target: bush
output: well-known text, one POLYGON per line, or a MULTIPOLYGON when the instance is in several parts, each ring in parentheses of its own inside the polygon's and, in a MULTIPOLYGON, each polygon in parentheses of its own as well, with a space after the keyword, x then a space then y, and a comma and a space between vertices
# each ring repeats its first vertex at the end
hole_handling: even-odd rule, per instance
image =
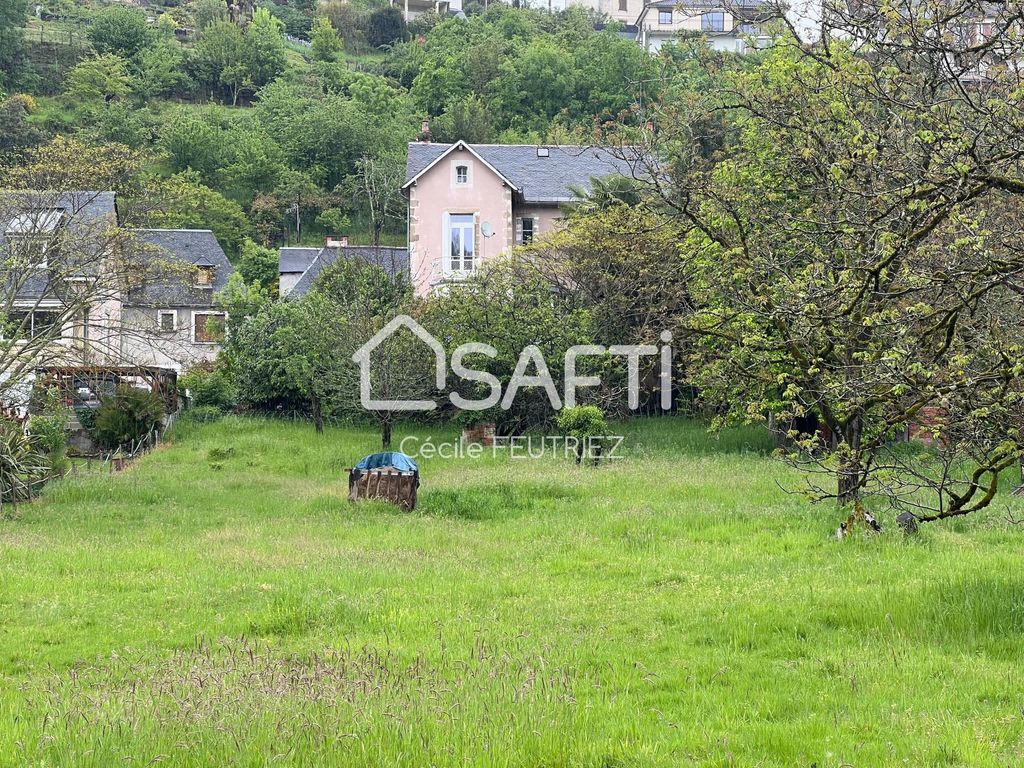
POLYGON ((235 405, 237 398, 237 392, 232 378, 224 368, 215 363, 194 365, 179 379, 179 387, 188 390, 192 410, 203 408, 211 408, 221 413, 231 410, 235 405))
POLYGON ((370 16, 366 32, 367 41, 372 47, 377 48, 404 40, 406 36, 406 23, 399 8, 395 6, 387 6, 373 12, 370 16))
POLYGON ((48 468, 48 462, 45 456, 33 446, 31 440, 17 423, 5 419, 0 421, 0 508, 6 503, 14 503, 30 496, 31 483, 44 475, 48 468))
POLYGON ((164 415, 164 408, 161 399, 152 392, 127 385, 121 385, 116 390, 114 396, 104 399, 97 410, 94 437, 101 446, 110 449, 116 449, 142 439, 161 423, 164 415))
POLYGON ((566 436, 574 438, 578 441, 576 452, 576 463, 581 463, 588 447, 595 448, 594 459, 596 465, 600 455, 600 445, 594 445, 593 439, 605 435, 607 430, 607 424, 601 409, 593 405, 582 405, 564 409, 557 416, 557 426, 566 436))
POLYGON ((41 397, 41 412, 32 417, 29 426, 31 437, 36 448, 47 457, 51 475, 63 475, 68 470, 67 451, 67 432, 71 419, 71 410, 64 402, 59 390, 55 387, 49 387, 41 397))

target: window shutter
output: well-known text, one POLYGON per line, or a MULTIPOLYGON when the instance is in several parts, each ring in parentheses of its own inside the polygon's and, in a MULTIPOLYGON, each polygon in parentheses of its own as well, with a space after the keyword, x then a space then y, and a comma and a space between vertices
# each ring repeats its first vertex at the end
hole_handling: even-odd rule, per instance
POLYGON ((523 217, 516 217, 515 222, 515 241, 518 245, 523 243, 523 217))

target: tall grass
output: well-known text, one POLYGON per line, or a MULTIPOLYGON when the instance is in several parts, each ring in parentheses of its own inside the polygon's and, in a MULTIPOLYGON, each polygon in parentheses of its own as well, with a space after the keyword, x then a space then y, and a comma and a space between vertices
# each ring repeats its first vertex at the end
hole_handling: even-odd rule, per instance
MULTIPOLYGON (((379 445, 373 430, 335 428, 318 437, 309 425, 233 418, 211 425, 181 426, 172 442, 118 476, 72 479, 55 484, 17 519, 0 522, 0 765, 795 766, 1015 766, 1024 764, 1024 697, 1021 693, 1024 617, 1023 532, 1004 519, 1008 498, 987 514, 927 529, 911 540, 892 533, 839 543, 830 538, 836 514, 780 490, 797 478, 765 454, 770 443, 756 430, 738 430, 711 441, 698 425, 676 418, 623 424, 625 458, 592 468, 563 457, 513 461, 502 451, 473 460, 424 459, 419 508, 410 514, 379 503, 348 503, 346 469, 379 445)), ((430 428, 434 439, 454 439, 454 430, 430 428)))

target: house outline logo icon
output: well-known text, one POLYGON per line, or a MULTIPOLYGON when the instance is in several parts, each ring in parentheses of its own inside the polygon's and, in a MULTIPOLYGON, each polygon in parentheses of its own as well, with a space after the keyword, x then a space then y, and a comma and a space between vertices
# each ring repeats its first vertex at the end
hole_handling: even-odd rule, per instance
POLYGON ((372 351, 402 327, 406 327, 433 351, 435 358, 435 383, 438 390, 444 390, 446 386, 447 370, 447 357, 442 344, 431 334, 410 316, 402 314, 395 317, 359 348, 352 356, 352 360, 360 365, 360 399, 362 407, 368 410, 383 411, 424 411, 433 410, 438 407, 435 400, 377 400, 372 398, 371 393, 370 358, 372 351))

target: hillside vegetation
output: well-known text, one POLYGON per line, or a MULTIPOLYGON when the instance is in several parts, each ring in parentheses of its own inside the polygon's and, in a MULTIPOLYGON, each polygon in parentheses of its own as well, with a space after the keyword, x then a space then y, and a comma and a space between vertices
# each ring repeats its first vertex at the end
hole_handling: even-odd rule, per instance
POLYGON ((396 9, 367 0, 345 4, 334 0, 261 0, 252 13, 233 18, 222 0, 131 4, 48 0, 30 20, 27 2, 16 0, 14 11, 0 19, 0 36, 11 41, 13 52, 0 61, 0 151, 16 164, 25 152, 59 134, 93 146, 125 145, 143 156, 142 171, 186 190, 191 197, 214 198, 218 212, 205 223, 156 195, 145 207, 165 212, 158 225, 212 226, 234 259, 246 238, 266 247, 295 241, 320 242, 325 234, 349 234, 355 242, 404 242, 404 205, 398 190, 404 175, 405 143, 416 138, 426 118, 435 141, 520 142, 587 140, 609 120, 629 120, 638 103, 662 89, 661 77, 677 75, 686 67, 684 51, 673 48, 656 61, 611 28, 595 32, 595 20, 578 10, 551 15, 492 2, 486 10, 472 3, 463 19, 426 14, 407 27, 396 9), (220 218, 244 219, 244 232, 229 231, 220 218))

